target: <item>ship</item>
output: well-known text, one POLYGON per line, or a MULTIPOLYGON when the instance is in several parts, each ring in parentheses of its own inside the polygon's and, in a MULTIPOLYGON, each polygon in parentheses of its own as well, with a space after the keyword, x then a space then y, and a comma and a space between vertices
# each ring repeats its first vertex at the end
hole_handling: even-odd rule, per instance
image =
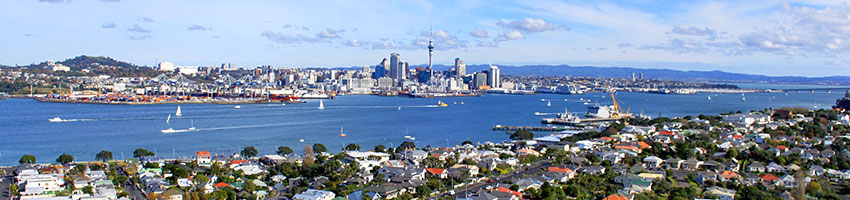
POLYGON ((588 110, 584 117, 598 119, 614 119, 629 118, 633 116, 629 113, 629 109, 626 110, 626 112, 622 112, 616 99, 612 92, 610 95, 612 99, 613 103, 612 105, 593 105, 588 107, 588 110))
POLYGON ((547 124, 555 124, 572 125, 576 125, 581 123, 582 121, 579 117, 573 114, 569 113, 567 109, 565 109, 563 113, 558 113, 556 118, 544 118, 542 119, 542 123, 547 124))

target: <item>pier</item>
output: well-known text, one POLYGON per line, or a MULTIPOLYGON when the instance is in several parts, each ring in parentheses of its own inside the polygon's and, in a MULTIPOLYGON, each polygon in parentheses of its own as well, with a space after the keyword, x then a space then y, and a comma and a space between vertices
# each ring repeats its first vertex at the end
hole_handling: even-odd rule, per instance
POLYGON ((495 131, 516 131, 520 130, 535 131, 548 131, 552 132, 556 131, 575 130, 581 130, 581 128, 564 126, 563 127, 551 126, 542 127, 530 126, 507 126, 497 125, 493 127, 494 132, 495 131))

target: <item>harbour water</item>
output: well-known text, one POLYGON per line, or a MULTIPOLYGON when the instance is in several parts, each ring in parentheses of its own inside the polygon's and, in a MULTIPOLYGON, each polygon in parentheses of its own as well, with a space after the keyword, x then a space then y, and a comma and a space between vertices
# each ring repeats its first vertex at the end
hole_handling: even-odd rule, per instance
MULTIPOLYGON (((412 136, 418 146, 430 145, 435 146, 456 145, 465 140, 476 142, 499 142, 509 139, 504 132, 491 130, 494 125, 541 126, 540 119, 534 112, 550 113, 561 112, 566 108, 571 112, 584 113, 587 106, 578 99, 590 99, 592 103, 611 104, 611 97, 606 93, 589 93, 581 95, 486 95, 479 97, 435 98, 427 99, 350 95, 324 101, 325 110, 317 109, 319 101, 311 101, 300 104, 243 104, 238 110, 232 105, 204 104, 191 104, 181 105, 183 117, 171 117, 170 124, 165 123, 167 116, 175 112, 177 105, 116 105, 43 103, 28 99, 0 100, 0 137, 4 143, 0 147, 0 165, 15 165, 22 154, 34 154, 40 163, 52 162, 62 153, 72 154, 79 160, 94 160, 95 154, 102 150, 113 151, 115 159, 130 158, 134 149, 143 148, 153 151, 166 158, 190 156, 196 151, 206 150, 220 154, 238 153, 244 146, 254 146, 263 154, 272 154, 278 146, 290 146, 299 153, 305 144, 322 143, 331 151, 338 152, 345 144, 356 143, 365 149, 370 149, 376 145, 395 146, 406 140, 404 136, 412 136), (183 129, 189 128, 192 120, 197 131, 164 134, 159 131, 168 128, 183 129), (53 123, 47 121, 55 117, 73 121, 53 123), (448 107, 435 107, 438 101, 448 102, 448 107), (339 137, 341 126, 345 131, 346 137, 339 137)), ((630 108, 632 113, 640 113, 654 117, 711 114, 740 110, 744 111, 783 107, 829 108, 845 91, 818 92, 764 93, 745 94, 746 101, 742 101, 742 94, 712 94, 676 95, 618 92, 616 96, 623 109, 630 108)))

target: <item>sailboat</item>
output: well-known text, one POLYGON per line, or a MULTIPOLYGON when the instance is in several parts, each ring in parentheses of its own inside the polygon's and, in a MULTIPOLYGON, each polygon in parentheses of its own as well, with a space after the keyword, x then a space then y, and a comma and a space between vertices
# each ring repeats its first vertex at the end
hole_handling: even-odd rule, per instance
POLYGON ((346 134, 342 131, 344 130, 343 127, 341 127, 339 136, 342 137, 346 137, 346 134))
POLYGON ((167 124, 170 124, 170 121, 171 115, 169 114, 166 121, 167 124))
POLYGON ((551 101, 547 102, 547 107, 550 107, 551 105, 551 101))
POLYGON ((707 98, 709 101, 712 100, 711 96, 707 96, 707 98))
POLYGON ((196 129, 194 126, 193 120, 190 120, 190 124, 191 126, 187 129, 191 131, 197 130, 196 129))
POLYGON ((465 102, 461 101, 461 105, 465 104, 463 103, 465 102))
POLYGON ((401 110, 403 108, 400 106, 399 105, 398 110, 401 110))
POLYGON ((742 97, 742 101, 746 101, 746 99, 743 95, 742 97))
POLYGON ((325 108, 323 104, 323 102, 321 99, 320 101, 318 109, 321 110, 323 110, 325 108))
POLYGON ((175 114, 176 117, 181 117, 182 115, 181 106, 180 108, 179 104, 175 114))

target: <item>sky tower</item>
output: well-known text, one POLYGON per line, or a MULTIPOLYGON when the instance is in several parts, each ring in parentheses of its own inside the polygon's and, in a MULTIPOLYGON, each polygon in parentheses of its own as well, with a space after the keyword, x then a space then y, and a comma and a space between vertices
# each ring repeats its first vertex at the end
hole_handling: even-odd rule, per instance
POLYGON ((429 67, 428 65, 429 73, 429 79, 432 79, 433 77, 432 58, 434 51, 434 43, 432 37, 432 28, 429 27, 429 43, 428 47, 429 51, 429 67))

